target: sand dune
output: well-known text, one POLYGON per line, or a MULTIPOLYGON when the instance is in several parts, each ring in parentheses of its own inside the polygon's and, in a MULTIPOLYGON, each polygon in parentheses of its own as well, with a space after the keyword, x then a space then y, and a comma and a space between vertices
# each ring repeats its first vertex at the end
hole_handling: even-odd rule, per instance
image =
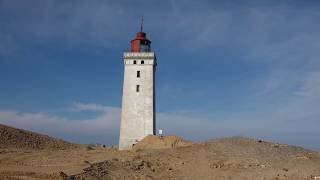
POLYGON ((104 148, 90 148, 86 145, 78 145, 59 140, 44 135, 0 125, 0 132, 1 136, 0 145, 0 179, 22 179, 26 180, 55 179, 86 179, 90 180, 101 179, 159 179, 163 180, 172 179, 190 180, 199 179, 204 180, 208 179, 221 180, 230 179, 257 180, 286 179, 291 180, 316 179, 320 174, 320 153, 295 146, 273 143, 249 138, 235 137, 211 140, 203 143, 193 143, 176 136, 167 136, 162 138, 155 136, 149 136, 137 144, 132 151, 119 151, 114 149, 104 148))

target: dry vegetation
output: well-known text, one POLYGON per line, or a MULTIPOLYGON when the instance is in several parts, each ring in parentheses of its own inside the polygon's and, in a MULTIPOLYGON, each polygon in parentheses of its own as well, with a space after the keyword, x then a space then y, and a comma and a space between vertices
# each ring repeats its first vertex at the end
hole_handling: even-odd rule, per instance
MULTIPOLYGON (((39 147, 49 147, 47 148, 30 148, 31 138, 16 137, 11 135, 8 137, 20 138, 30 142, 20 142, 28 145, 26 149, 22 145, 10 144, 5 144, 1 135, 0 172, 0 179, 38 179, 93 179, 161 179, 165 180, 170 179, 213 179, 217 180, 232 179, 254 180, 281 179, 295 180, 312 179, 320 175, 320 156, 319 152, 310 151, 299 147, 272 143, 251 139, 236 137, 213 140, 204 143, 194 144, 179 137, 171 136, 161 138, 154 136, 150 136, 140 142, 135 146, 133 151, 119 151, 106 148, 98 148, 92 149, 82 145, 75 145, 62 141, 69 144, 71 148, 62 147, 60 151, 59 148, 53 149, 51 145, 39 147), (12 147, 9 149, 5 147, 12 147)), ((28 134, 28 137, 38 137, 39 134, 33 135, 28 134)), ((7 142, 18 142, 9 138, 7 142)), ((0 134, 3 134, 3 128, 0 128, 0 134)), ((55 145, 56 139, 51 139, 55 145)), ((37 144, 42 144, 45 142, 40 142, 37 144)))

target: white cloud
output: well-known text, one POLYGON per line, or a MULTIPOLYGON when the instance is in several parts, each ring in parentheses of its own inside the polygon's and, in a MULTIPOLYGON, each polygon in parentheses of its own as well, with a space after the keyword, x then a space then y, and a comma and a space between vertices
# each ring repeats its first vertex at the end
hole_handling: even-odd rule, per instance
POLYGON ((71 109, 75 111, 90 111, 107 112, 105 113, 110 112, 118 112, 119 110, 119 108, 114 107, 104 106, 100 104, 87 104, 78 102, 74 102, 76 103, 73 103, 73 105, 71 109))
POLYGON ((120 110, 119 108, 104 106, 97 104, 93 104, 75 103, 74 108, 81 111, 99 111, 102 113, 93 118, 81 119, 82 120, 64 117, 62 116, 50 115, 44 112, 34 113, 21 112, 14 110, 0 110, 0 121, 1 123, 15 127, 31 130, 43 133, 62 138, 60 134, 62 134, 71 136, 84 135, 88 136, 108 134, 118 134, 120 119, 120 110))
MULTIPOLYGON (((172 113, 157 113, 157 129, 164 129, 165 134, 176 134, 192 140, 204 140, 217 137, 242 135, 279 141, 284 143, 288 142, 313 148, 319 148, 318 144, 313 145, 307 144, 303 141, 307 139, 313 139, 310 136, 318 133, 316 124, 318 122, 306 121, 297 121, 285 122, 289 119, 282 116, 289 114, 292 117, 300 114, 302 118, 308 117, 310 113, 299 114, 300 110, 296 112, 291 112, 303 106, 304 110, 308 108, 310 104, 301 104, 298 101, 298 107, 293 106, 287 109, 280 109, 278 114, 274 112, 274 117, 269 119, 270 116, 263 116, 259 111, 256 115, 249 114, 239 114, 235 113, 228 116, 220 116, 218 115, 214 117, 194 111, 185 110, 178 114, 172 113), (280 138, 293 132, 293 136, 284 140, 280 138), (303 139, 298 141, 292 141, 296 138, 303 139), (300 137, 301 133, 305 133, 303 138, 300 137)), ((82 111, 86 111, 101 112, 96 117, 85 119, 75 119, 62 116, 52 115, 43 112, 37 113, 20 112, 15 110, 0 110, 0 123, 15 127, 34 131, 65 139, 69 139, 75 142, 87 143, 96 142, 111 144, 115 144, 118 139, 120 120, 120 108, 104 106, 99 104, 87 104, 78 102, 68 109, 75 113, 82 111)), ((312 112, 316 112, 317 107, 313 107, 312 112)))
MULTIPOLYGON (((76 113, 79 111, 98 111, 102 113, 93 118, 81 120, 77 119, 67 118, 63 116, 51 115, 44 112, 35 113, 21 112, 14 110, 0 110, 0 123, 2 123, 11 126, 43 133, 62 138, 59 134, 66 135, 71 135, 75 137, 80 135, 84 135, 88 138, 94 139, 94 136, 106 134, 119 134, 120 112, 120 108, 104 106, 99 104, 86 104, 77 102, 69 109, 76 113)), ((202 118, 197 118, 188 116, 188 112, 184 112, 183 114, 174 114, 158 113, 157 116, 158 129, 162 128, 173 134, 177 134, 184 135, 185 132, 207 131, 207 134, 210 134, 209 129, 228 128, 227 123, 229 122, 214 122, 208 119, 202 118), (185 131, 181 131, 182 128, 185 131)))
POLYGON ((273 117, 273 121, 281 121, 285 125, 297 131, 312 132, 319 132, 318 126, 319 124, 320 113, 319 109, 320 105, 320 71, 314 71, 305 74, 302 78, 301 87, 293 93, 296 94, 287 101, 287 102, 282 104, 282 108, 275 111, 273 117))

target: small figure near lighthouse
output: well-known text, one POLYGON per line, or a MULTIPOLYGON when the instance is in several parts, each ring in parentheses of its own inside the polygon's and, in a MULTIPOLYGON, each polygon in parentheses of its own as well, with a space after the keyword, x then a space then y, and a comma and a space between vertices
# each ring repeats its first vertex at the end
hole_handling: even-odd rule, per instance
POLYGON ((125 150, 130 149, 139 141, 148 135, 155 135, 156 131, 155 90, 155 72, 157 63, 155 53, 151 51, 151 41, 146 37, 146 33, 143 30, 143 18, 142 20, 140 32, 137 33, 135 38, 131 42, 131 52, 124 52, 123 56, 124 68, 123 94, 122 99, 121 125, 120 129, 119 150, 125 150))

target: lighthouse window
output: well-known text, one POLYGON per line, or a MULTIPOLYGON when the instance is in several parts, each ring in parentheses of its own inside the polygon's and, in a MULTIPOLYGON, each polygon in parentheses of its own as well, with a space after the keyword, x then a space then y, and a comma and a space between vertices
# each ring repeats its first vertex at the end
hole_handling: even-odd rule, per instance
POLYGON ((133 64, 136 64, 137 63, 135 59, 133 62, 133 64))
POLYGON ((139 92, 140 90, 140 85, 136 85, 136 92, 139 92))
POLYGON ((143 61, 142 59, 141 64, 144 64, 144 60, 143 61))
POLYGON ((137 78, 140 78, 140 71, 137 71, 137 78))

